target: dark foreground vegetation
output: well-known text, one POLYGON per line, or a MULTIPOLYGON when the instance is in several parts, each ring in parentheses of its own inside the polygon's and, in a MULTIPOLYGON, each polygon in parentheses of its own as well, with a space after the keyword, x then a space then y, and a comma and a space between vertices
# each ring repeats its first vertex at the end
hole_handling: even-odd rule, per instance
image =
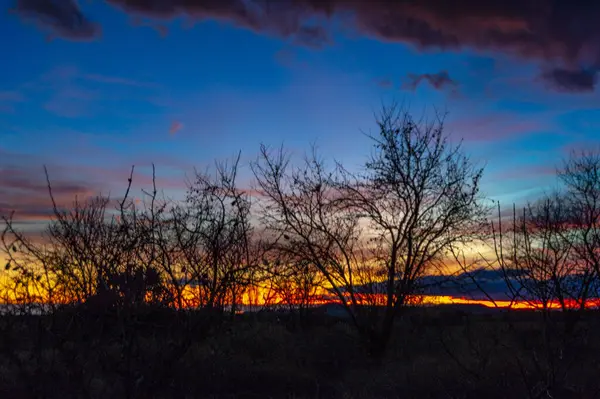
POLYGON ((262 145, 257 160, 249 165, 256 179, 252 188, 237 186, 239 161, 217 164, 216 173, 196 172, 183 201, 172 200, 159 192, 155 182, 136 199, 131 192, 132 170, 123 197, 76 198, 71 205, 57 202, 48 170, 46 176, 52 216, 40 235, 22 230, 17 214, 2 215, 1 253, 7 262, 1 275, 0 299, 7 304, 0 319, 0 388, 10 397, 127 397, 281 397, 292 398, 451 397, 598 398, 599 327, 595 307, 600 296, 600 153, 573 154, 557 171, 559 188, 518 210, 493 206, 479 188, 483 172, 443 130, 443 119, 416 120, 395 105, 382 111, 371 150, 358 173, 335 162, 330 167, 315 150, 298 163, 283 148, 275 152, 262 145), (507 313, 434 315, 440 309, 414 308, 415 300, 449 282, 466 295, 475 292, 494 303, 499 293, 510 305, 507 313), (312 306, 325 300, 336 302, 344 317, 335 319, 320 313, 312 306), (239 314, 240 306, 259 305, 265 310, 259 314, 239 314), (514 312, 515 303, 537 309, 533 312, 514 312))
POLYGON ((70 306, 50 316, 11 316, 2 318, 2 352, 0 358, 0 395, 7 398, 380 398, 388 397, 423 398, 596 398, 600 393, 600 384, 598 380, 600 337, 592 332, 600 330, 600 315, 591 312, 568 337, 568 342, 545 342, 538 312, 471 314, 440 307, 411 309, 399 319, 385 359, 374 359, 365 351, 353 329, 346 321, 315 314, 302 321, 290 314, 269 312, 238 315, 215 324, 207 314, 148 308, 139 309, 134 313, 111 313, 100 316, 70 306))

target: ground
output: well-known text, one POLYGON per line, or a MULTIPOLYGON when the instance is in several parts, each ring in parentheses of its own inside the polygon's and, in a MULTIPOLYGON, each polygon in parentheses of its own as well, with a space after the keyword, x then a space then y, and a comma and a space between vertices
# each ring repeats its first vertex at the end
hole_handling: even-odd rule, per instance
POLYGON ((321 314, 300 318, 288 314, 264 312, 240 315, 220 321, 204 313, 150 309, 99 315, 68 308, 49 316, 1 316, 0 397, 43 398, 296 398, 487 398, 524 397, 594 398, 600 396, 600 385, 598 381, 600 338, 594 333, 600 325, 597 315, 592 312, 566 340, 545 340, 540 315, 535 313, 475 312, 452 308, 412 309, 398 320, 392 341, 384 359, 374 359, 367 354, 348 321, 321 314))

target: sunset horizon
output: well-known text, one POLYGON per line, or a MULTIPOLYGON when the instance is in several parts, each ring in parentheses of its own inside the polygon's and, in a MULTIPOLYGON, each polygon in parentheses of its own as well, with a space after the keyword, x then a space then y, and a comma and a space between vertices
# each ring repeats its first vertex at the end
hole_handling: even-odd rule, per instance
POLYGON ((553 0, 95 0, 8 0, 0 13, 4 60, 0 65, 0 396, 8 398, 286 398, 369 399, 376 398, 491 398, 567 399, 600 397, 598 357, 600 342, 600 3, 553 0))

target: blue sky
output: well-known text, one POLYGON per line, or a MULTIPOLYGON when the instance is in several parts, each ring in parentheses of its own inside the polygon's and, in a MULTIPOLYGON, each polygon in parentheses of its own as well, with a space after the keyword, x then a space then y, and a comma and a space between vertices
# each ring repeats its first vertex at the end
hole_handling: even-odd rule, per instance
MULTIPOLYGON (((361 132, 375 129, 374 111, 393 100, 404 103, 416 115, 431 113, 435 109, 448 111, 447 130, 455 140, 463 138, 465 148, 475 161, 486 164, 484 192, 506 203, 528 200, 554 184, 553 169, 573 149, 599 146, 600 100, 594 81, 568 85, 559 73, 551 83, 540 73, 545 67, 571 65, 569 57, 561 53, 549 58, 539 49, 527 47, 532 56, 503 44, 487 45, 474 41, 452 46, 430 45, 423 40, 374 32, 365 21, 345 24, 344 14, 355 12, 340 0, 339 11, 321 24, 328 37, 318 43, 302 41, 298 30, 283 29, 281 20, 264 19, 248 28, 249 23, 225 7, 216 14, 202 8, 186 9, 157 8, 153 10, 127 8, 127 1, 63 2, 73 9, 47 10, 39 0, 15 1, 13 11, 0 13, 0 28, 6 57, 0 66, 0 211, 15 210, 32 219, 44 217, 44 163, 64 196, 123 190, 132 163, 139 169, 136 189, 149 183, 149 165, 155 162, 160 185, 168 195, 180 197, 184 189, 184 175, 241 151, 244 166, 257 155, 260 143, 276 146, 282 144, 299 154, 315 142, 325 157, 339 159, 352 167, 360 164, 369 151, 369 141, 361 132), (99 27, 88 35, 89 26, 99 27), (73 26, 72 17, 80 15, 73 26)), ((321 18, 290 8, 291 20, 321 18)), ((483 35, 491 22, 475 12, 469 22, 483 20, 483 35)), ((598 36, 595 30, 587 36, 574 38, 585 44, 598 36)), ((563 42, 553 36, 546 48, 556 49, 563 42)), ((576 54, 577 66, 595 56, 576 54)), ((518 23, 529 20, 515 11, 511 14, 518 23)), ((250 173, 244 172, 242 184, 250 184, 250 173)), ((498 26, 522 26, 497 21, 498 26)), ((460 39, 460 27, 451 34, 460 39)), ((430 15, 415 9, 415 15, 430 15)))

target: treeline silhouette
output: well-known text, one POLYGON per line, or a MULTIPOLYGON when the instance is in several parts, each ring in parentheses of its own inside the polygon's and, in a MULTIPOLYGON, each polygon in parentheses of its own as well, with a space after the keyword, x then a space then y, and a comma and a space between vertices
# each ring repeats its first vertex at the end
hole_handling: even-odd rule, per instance
POLYGON ((53 215, 41 239, 19 230, 18 215, 6 215, 1 240, 6 260, 1 321, 0 388, 13 397, 334 397, 530 397, 596 397, 600 390, 595 374, 599 369, 593 354, 600 342, 594 335, 598 321, 595 308, 600 279, 600 154, 573 154, 557 172, 560 188, 517 211, 507 212, 479 192, 483 171, 444 132, 444 118, 417 120, 394 103, 378 115, 378 133, 370 136, 373 146, 363 167, 355 173, 335 161, 330 167, 314 148, 298 163, 283 149, 260 148, 260 155, 251 165, 256 187, 243 188, 238 185, 239 155, 231 162, 216 163, 216 171, 196 171, 183 201, 172 201, 159 192, 153 170, 152 185, 139 201, 132 197, 133 167, 123 197, 75 199, 70 208, 56 202, 48 170, 46 176, 53 215), (505 285, 504 295, 514 303, 528 303, 536 312, 489 312, 482 315, 412 306, 432 287, 430 275, 496 300, 484 281, 492 276, 505 285), (317 305, 335 301, 346 317, 329 317, 317 305))

